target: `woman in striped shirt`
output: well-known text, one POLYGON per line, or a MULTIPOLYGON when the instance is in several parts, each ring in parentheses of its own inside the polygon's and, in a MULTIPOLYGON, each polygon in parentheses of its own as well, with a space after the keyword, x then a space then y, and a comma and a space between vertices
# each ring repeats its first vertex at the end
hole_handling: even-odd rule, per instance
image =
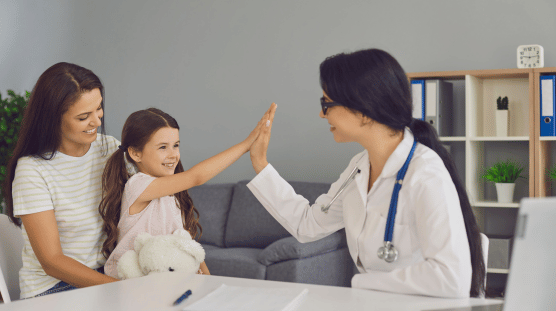
POLYGON ((102 273, 105 260, 101 252, 103 242, 102 221, 98 209, 101 198, 101 176, 107 160, 120 144, 114 137, 104 135, 103 118, 103 84, 92 71, 70 63, 58 63, 47 69, 39 78, 34 88, 25 112, 16 147, 8 166, 7 178, 2 188, 7 205, 7 213, 13 222, 21 226, 24 239, 24 245, 22 254, 23 266, 20 272, 21 298, 28 298, 60 291, 118 281, 102 273))

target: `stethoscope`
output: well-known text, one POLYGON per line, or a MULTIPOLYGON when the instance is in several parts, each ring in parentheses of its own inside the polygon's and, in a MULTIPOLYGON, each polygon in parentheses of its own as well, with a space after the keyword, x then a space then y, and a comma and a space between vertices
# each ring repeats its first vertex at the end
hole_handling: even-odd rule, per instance
MULTIPOLYGON (((405 162, 402 167, 398 172, 392 195, 385 229, 384 242, 384 246, 379 248, 377 254, 379 258, 384 260, 389 263, 396 261, 399 253, 392 243, 393 233, 399 193, 402 183, 415 150, 417 142, 418 141, 414 140, 411 150, 405 162)), ((325 206, 321 206, 321 211, 327 213, 332 204, 345 189, 355 178, 356 175, 362 171, 356 166, 351 172, 350 174, 331 201, 325 206)))

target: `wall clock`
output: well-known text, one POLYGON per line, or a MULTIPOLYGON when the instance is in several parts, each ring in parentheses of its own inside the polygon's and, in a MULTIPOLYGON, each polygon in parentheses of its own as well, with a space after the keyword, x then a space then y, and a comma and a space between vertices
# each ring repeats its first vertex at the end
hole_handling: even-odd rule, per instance
POLYGON ((517 68, 540 68, 544 67, 544 50, 542 46, 538 45, 520 45, 517 49, 517 68))

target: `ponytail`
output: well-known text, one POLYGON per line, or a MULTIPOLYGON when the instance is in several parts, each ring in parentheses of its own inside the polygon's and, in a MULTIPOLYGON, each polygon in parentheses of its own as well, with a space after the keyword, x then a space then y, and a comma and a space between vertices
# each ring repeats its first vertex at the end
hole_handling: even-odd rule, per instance
POLYGON ((121 215, 121 201, 126 183, 130 176, 126 168, 124 148, 118 148, 108 160, 103 173, 102 180, 102 199, 99 206, 99 212, 103 220, 103 231, 106 235, 106 239, 104 243, 101 251, 104 257, 108 258, 116 246, 118 239, 118 225, 121 215))
POLYGON ((458 174, 451 156, 441 143, 438 138, 436 130, 427 122, 417 119, 413 119, 409 125, 409 127, 415 137, 416 141, 428 147, 434 151, 439 155, 448 171, 456 188, 458 195, 463 216, 470 248, 472 269, 472 279, 470 297, 478 297, 485 293, 484 282, 486 270, 484 263, 482 248, 482 242, 479 229, 474 215, 464 186, 458 174))

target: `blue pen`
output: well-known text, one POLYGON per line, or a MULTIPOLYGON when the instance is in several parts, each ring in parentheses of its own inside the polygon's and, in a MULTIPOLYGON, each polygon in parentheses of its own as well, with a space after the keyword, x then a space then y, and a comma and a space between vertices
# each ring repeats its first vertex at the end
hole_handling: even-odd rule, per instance
POLYGON ((187 290, 184 294, 179 297, 173 304, 175 306, 179 304, 184 300, 189 297, 192 293, 192 291, 191 290, 187 290))

